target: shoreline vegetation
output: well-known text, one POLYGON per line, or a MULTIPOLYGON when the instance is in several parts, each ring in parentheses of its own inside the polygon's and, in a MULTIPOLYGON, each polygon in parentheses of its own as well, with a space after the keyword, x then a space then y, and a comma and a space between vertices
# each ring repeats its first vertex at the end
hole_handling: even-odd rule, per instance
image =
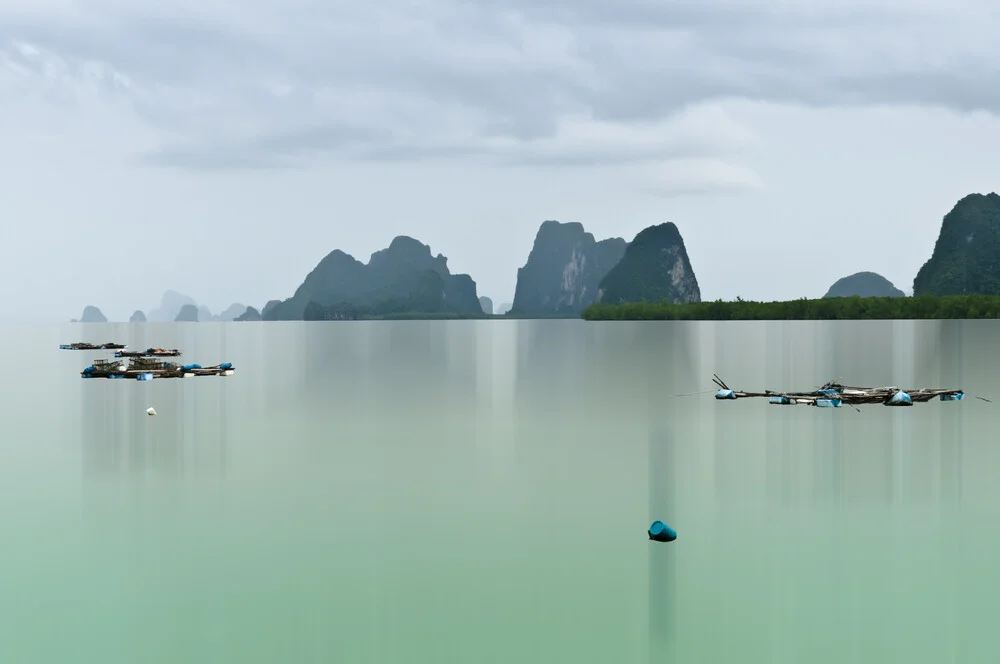
POLYGON ((902 320, 925 319, 1000 319, 1000 295, 976 295, 884 297, 841 297, 763 302, 745 300, 700 302, 677 304, 666 302, 636 302, 613 305, 599 303, 590 305, 580 314, 583 319, 589 321, 642 321, 665 320, 707 321, 724 320, 902 320))

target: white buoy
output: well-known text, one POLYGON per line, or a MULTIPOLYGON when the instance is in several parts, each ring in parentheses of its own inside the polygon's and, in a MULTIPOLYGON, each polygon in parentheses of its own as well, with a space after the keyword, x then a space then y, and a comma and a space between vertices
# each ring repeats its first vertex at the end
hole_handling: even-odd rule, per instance
POLYGON ((149 407, 146 411, 147 415, 152 416, 157 415, 156 411, 153 407, 149 407))

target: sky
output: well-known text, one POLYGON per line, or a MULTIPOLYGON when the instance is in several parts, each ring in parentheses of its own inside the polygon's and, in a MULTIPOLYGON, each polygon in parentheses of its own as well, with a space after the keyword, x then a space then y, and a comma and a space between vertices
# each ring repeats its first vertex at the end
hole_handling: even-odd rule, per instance
POLYGON ((903 1, 529 0, 342 2, 338 0, 143 0, 3 0, 0 17, 0 319, 67 321, 92 303, 114 321, 156 307, 164 291, 173 288, 218 312, 234 302, 257 306, 289 296, 322 257, 337 247, 364 261, 400 234, 413 236, 447 257, 452 272, 472 274, 480 294, 508 303, 541 221, 578 221, 597 238, 633 236, 647 226, 672 220, 681 230, 704 299, 820 297, 836 279, 858 271, 876 270, 909 294, 916 271, 931 254, 943 217, 963 195, 998 189, 1000 141, 1000 15, 987 0, 903 1))

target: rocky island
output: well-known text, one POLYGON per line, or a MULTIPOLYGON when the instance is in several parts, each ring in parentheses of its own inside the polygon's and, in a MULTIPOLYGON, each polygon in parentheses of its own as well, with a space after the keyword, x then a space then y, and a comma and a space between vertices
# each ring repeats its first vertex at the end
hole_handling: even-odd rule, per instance
POLYGON ((621 259, 600 281, 597 300, 601 304, 612 305, 633 302, 668 302, 676 304, 701 301, 700 289, 682 238, 675 223, 668 222, 643 229, 628 245, 621 259))
POLYGON ((507 315, 522 317, 576 316, 597 298, 600 282, 625 254, 627 243, 623 238, 610 238, 598 241, 577 222, 563 223, 549 219, 540 225, 525 265, 518 269, 514 300, 507 315))
POLYGON ((174 319, 174 322, 199 322, 199 310, 197 306, 193 304, 183 304, 174 319))
POLYGON ((262 313, 264 320, 354 320, 363 318, 410 317, 431 317, 436 314, 448 317, 484 317, 476 290, 476 284, 468 274, 452 274, 447 267, 447 258, 440 254, 433 256, 429 246, 407 236, 397 236, 386 249, 373 253, 366 265, 341 250, 333 250, 309 273, 292 297, 273 305, 269 302, 262 313))
POLYGON ((943 219, 940 232, 931 255, 918 272, 913 283, 913 296, 931 295, 1000 294, 1000 194, 971 194, 958 201, 953 208, 943 219))
POLYGON ((893 285, 888 279, 874 272, 864 271, 847 276, 837 280, 828 290, 823 298, 844 297, 904 297, 905 293, 893 285))
POLYGON ((239 322, 252 321, 261 321, 262 319, 261 313, 255 308, 249 305, 243 313, 235 318, 234 321, 239 322))
POLYGON ((72 322, 89 323, 105 323, 109 321, 97 306, 88 305, 84 307, 81 318, 72 322))

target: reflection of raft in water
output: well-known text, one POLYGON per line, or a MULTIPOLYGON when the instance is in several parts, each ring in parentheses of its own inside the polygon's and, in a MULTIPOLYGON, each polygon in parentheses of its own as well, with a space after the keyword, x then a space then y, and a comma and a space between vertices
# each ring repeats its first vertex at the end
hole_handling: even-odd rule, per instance
POLYGON ((83 342, 75 342, 77 343, 65 344, 60 344, 59 348, 65 350, 123 350, 127 348, 127 345, 110 342, 102 344, 94 344, 83 342))
MULTIPOLYGON (((807 405, 819 407, 839 407, 844 404, 855 407, 859 405, 872 404, 903 407, 928 402, 936 397, 942 401, 962 401, 966 395, 962 389, 919 388, 903 389, 894 386, 878 387, 857 387, 845 386, 837 382, 826 383, 817 390, 809 392, 778 392, 767 390, 763 392, 744 392, 731 389, 716 375, 712 381, 720 388, 715 394, 716 400, 733 400, 743 398, 766 397, 771 405, 807 405)), ((974 397, 979 400, 991 402, 982 397, 974 397)))
POLYGON ((182 354, 180 350, 176 349, 149 348, 143 351, 120 351, 115 353, 115 358, 130 358, 153 357, 176 357, 182 354))
POLYGON ((128 364, 123 360, 95 360, 93 364, 82 371, 81 376, 85 378, 96 378, 150 380, 161 378, 187 378, 199 376, 230 376, 236 373, 232 363, 223 363, 218 365, 203 367, 198 364, 181 365, 151 358, 135 358, 128 364))

